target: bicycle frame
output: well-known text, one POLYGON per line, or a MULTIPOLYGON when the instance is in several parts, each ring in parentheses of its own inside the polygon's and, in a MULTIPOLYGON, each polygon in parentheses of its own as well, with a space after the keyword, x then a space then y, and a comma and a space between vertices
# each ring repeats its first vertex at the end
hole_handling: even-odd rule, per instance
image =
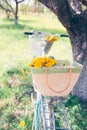
POLYGON ((34 122, 32 130, 71 130, 71 128, 67 114, 67 112, 63 103, 63 100, 65 100, 61 97, 48 97, 40 95, 40 93, 37 93, 37 99, 35 113, 34 118, 34 122), (62 121, 61 119, 62 117, 62 121))
MULTIPOLYGON (((34 89, 37 94, 35 105, 34 123, 33 124, 32 130, 71 130, 71 128, 68 118, 67 113, 64 106, 63 102, 63 98, 61 97, 50 97, 42 96, 37 90, 35 85, 34 85, 34 89), (65 123, 61 122, 60 119, 61 115, 63 116, 62 119, 65 123), (59 125, 59 121, 60 123, 62 125, 59 125)), ((26 32, 23 34, 31 36, 31 38, 35 38, 37 37, 36 36, 41 35, 41 32, 33 31, 29 32, 26 32), (35 36, 36 37, 32 37, 34 36, 35 36)), ((66 34, 55 34, 56 36, 61 37, 68 37, 68 35, 66 34)), ((36 53, 35 51, 35 53, 36 55, 33 55, 33 57, 40 55, 41 55, 41 56, 45 54, 45 53, 42 52, 41 54, 40 50, 37 55, 36 53)), ((44 42, 43 36, 42 39, 40 42, 44 42)), ((48 34, 50 33, 46 33, 44 36, 47 34, 48 34)), ((42 49, 41 47, 40 49, 42 49)), ((34 80, 33 83, 34 84, 34 80)))

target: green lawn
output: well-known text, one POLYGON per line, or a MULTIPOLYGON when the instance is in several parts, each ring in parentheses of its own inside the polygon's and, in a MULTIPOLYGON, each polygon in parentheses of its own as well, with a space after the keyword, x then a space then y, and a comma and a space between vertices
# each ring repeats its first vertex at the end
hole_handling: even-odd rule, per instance
MULTIPOLYGON (((5 15, 1 13, 0 24, 0 130, 31 130, 32 124, 34 106, 31 101, 30 96, 30 94, 32 90, 31 86, 32 84, 32 79, 28 65, 32 57, 32 54, 30 53, 28 37, 24 35, 24 32, 27 31, 33 30, 44 31, 52 33, 52 34, 61 33, 65 34, 66 32, 65 28, 60 24, 55 16, 52 16, 52 17, 48 14, 31 14, 24 15, 20 14, 19 17, 19 25, 14 25, 14 22, 12 18, 8 21, 5 17, 5 15), (25 127, 20 127, 20 121, 23 121, 21 120, 25 121, 25 127)), ((72 124, 72 130, 86 130, 87 128, 87 111, 82 107, 86 105, 84 104, 83 104, 75 97, 70 96, 67 100, 65 104, 68 111, 69 116, 71 124, 72 124)), ((72 61, 72 53, 70 43, 68 38, 61 38, 59 37, 57 42, 55 42, 53 46, 48 55, 52 55, 57 59, 66 59, 72 61)))

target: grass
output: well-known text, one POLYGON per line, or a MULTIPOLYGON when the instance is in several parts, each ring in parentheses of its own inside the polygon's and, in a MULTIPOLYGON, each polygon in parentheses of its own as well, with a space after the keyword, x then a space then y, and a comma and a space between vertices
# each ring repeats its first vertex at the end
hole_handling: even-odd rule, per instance
MULTIPOLYGON (((19 25, 15 26, 12 17, 9 21, 6 19, 4 14, 2 15, 1 13, 0 26, 0 130, 31 130, 32 128, 33 114, 34 110, 34 106, 31 101, 30 97, 30 93, 33 91, 31 85, 32 87, 32 78, 30 72, 30 71, 27 65, 30 61, 32 57, 32 55, 29 48, 28 37, 24 35, 24 31, 36 30, 50 32, 54 34, 57 33, 64 33, 65 35, 66 31, 64 27, 59 23, 56 17, 52 14, 52 18, 49 14, 30 14, 32 13, 25 15, 20 14, 19 21, 19 25), (25 121, 25 127, 22 127, 19 125, 22 120, 25 121)), ((65 104, 68 111, 69 116, 71 124, 72 124, 72 130, 86 130, 87 128, 87 117, 86 104, 80 102, 76 97, 70 96, 66 100, 65 104)), ((71 61, 73 60, 72 57, 72 53, 70 43, 68 38, 61 38, 59 37, 58 41, 54 44, 48 55, 53 55, 57 59, 67 59, 71 61)))

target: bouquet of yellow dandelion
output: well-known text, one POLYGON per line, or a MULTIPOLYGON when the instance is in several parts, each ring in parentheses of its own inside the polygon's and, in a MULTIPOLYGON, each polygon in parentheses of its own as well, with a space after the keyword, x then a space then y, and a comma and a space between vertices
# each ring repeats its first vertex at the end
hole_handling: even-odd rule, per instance
POLYGON ((57 64, 58 63, 57 60, 53 59, 55 58, 45 57, 36 57, 38 58, 34 58, 30 64, 29 65, 29 66, 37 68, 46 67, 48 68, 53 66, 57 64))

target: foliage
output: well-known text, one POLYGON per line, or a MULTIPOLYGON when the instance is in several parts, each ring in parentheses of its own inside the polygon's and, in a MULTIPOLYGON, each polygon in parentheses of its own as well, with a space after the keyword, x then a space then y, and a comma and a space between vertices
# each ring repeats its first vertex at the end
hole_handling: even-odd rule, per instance
POLYGON ((27 13, 29 9, 29 5, 25 4, 21 4, 19 10, 20 8, 20 11, 24 14, 26 14, 27 13))
POLYGON ((33 108, 34 108, 33 104, 31 104, 30 98, 30 94, 32 90, 31 85, 31 80, 32 82, 31 75, 28 68, 26 66, 26 69, 24 68, 21 70, 17 68, 14 68, 9 70, 5 73, 2 75, 2 79, 0 83, 1 83, 0 94, 0 121, 1 119, 0 125, 0 129, 4 129, 8 130, 13 129, 31 129, 32 120, 33 112, 33 108), (25 125, 24 128, 21 128, 20 123, 21 120, 23 120, 25 121, 25 125), (4 80, 3 78, 4 76, 4 80), (30 112, 31 110, 31 114, 30 112))
POLYGON ((65 105, 67 109, 70 121, 72 130, 76 130, 74 129, 79 130, 86 130, 87 128, 87 103, 84 103, 79 100, 76 96, 71 96, 69 97, 68 98, 68 99, 65 104, 65 105))

